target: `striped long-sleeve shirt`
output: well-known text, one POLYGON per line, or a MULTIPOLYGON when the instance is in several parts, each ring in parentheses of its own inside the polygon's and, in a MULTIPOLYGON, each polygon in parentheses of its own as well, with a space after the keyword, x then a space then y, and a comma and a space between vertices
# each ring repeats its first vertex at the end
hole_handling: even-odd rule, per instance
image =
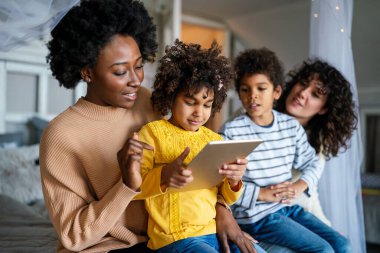
POLYGON ((226 123, 221 129, 221 133, 224 138, 232 140, 241 139, 255 139, 260 137, 263 141, 247 158, 249 162, 243 180, 244 184, 243 193, 241 197, 232 208, 235 217, 238 223, 243 224, 253 223, 278 210, 286 205, 275 202, 266 202, 258 200, 260 188, 284 182, 291 179, 291 169, 294 168, 301 171, 301 179, 307 183, 309 191, 316 187, 322 172, 318 157, 313 149, 308 142, 306 134, 303 128, 298 121, 291 117, 273 110, 274 120, 272 125, 268 127, 257 126, 248 115, 243 114, 226 123))

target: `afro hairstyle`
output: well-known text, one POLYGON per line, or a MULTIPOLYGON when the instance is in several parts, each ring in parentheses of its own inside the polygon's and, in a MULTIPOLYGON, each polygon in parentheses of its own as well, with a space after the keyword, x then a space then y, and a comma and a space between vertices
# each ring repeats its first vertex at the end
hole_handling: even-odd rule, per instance
POLYGON ((100 52, 113 37, 118 34, 130 36, 135 39, 139 47, 144 62, 146 61, 153 62, 157 51, 156 32, 156 27, 143 4, 135 0, 82 0, 80 5, 74 7, 69 11, 52 31, 51 35, 52 38, 47 45, 49 52, 47 59, 54 77, 58 80, 60 85, 69 88, 73 88, 77 85, 81 78, 80 71, 85 67, 93 67, 96 63, 100 52))
POLYGON ((173 46, 167 46, 165 50, 165 54, 159 62, 160 65, 156 74, 151 100, 153 108, 163 116, 168 115, 176 97, 179 92, 185 92, 192 95, 198 92, 204 87, 214 91, 214 101, 212 107, 212 116, 220 110, 226 97, 230 82, 232 78, 232 72, 229 60, 225 57, 221 55, 221 48, 214 41, 209 49, 202 49, 200 45, 191 43, 187 44, 177 39, 173 46))
POLYGON ((284 68, 282 62, 278 58, 274 52, 264 47, 259 49, 248 49, 240 53, 236 58, 234 62, 235 80, 235 88, 238 93, 240 89, 241 82, 244 77, 249 76, 256 74, 262 74, 266 75, 273 84, 275 89, 279 84, 282 88, 284 81, 284 68))

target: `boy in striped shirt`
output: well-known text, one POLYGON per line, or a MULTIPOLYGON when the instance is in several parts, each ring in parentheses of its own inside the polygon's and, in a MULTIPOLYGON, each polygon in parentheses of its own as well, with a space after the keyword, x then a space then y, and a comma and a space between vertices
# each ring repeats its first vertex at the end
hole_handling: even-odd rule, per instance
POLYGON ((273 110, 273 104, 281 96, 283 80, 283 66, 274 53, 266 48, 245 50, 237 58, 234 65, 236 74, 235 81, 235 87, 246 112, 236 117, 224 125, 221 132, 225 139, 261 139, 265 141, 247 157, 249 163, 243 179, 244 185, 242 197, 232 208, 234 216, 242 229, 260 241, 287 247, 298 252, 351 252, 348 240, 298 205, 289 206, 290 200, 304 192, 310 192, 317 184, 322 172, 318 156, 308 142, 307 137, 303 128, 298 121, 291 117, 273 110), (298 181, 291 183, 291 168, 301 170, 301 176, 298 181))

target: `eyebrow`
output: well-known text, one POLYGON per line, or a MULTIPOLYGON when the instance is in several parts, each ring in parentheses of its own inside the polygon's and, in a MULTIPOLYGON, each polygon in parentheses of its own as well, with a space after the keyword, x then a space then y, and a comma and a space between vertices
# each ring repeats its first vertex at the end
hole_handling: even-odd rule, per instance
MULTIPOLYGON (((121 62, 117 62, 110 65, 110 67, 116 66, 129 64, 131 62, 125 61, 121 62)), ((142 56, 139 57, 135 60, 136 62, 140 60, 142 60, 142 56)))

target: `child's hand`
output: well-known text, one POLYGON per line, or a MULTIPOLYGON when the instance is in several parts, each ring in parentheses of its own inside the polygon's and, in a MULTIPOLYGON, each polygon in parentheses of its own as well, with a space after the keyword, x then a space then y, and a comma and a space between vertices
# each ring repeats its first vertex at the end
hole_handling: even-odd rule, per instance
POLYGON ((192 171, 186 168, 183 164, 183 162, 191 150, 187 147, 173 162, 167 165, 162 168, 161 177, 161 185, 164 191, 167 187, 180 188, 193 181, 192 171))
POLYGON ((140 188, 142 180, 140 169, 140 161, 142 158, 143 153, 143 149, 153 150, 153 147, 143 142, 139 141, 137 133, 133 133, 132 138, 128 138, 126 142, 122 148, 117 154, 118 163, 121 170, 122 179, 124 184, 136 192, 140 188))
POLYGON ((296 197, 297 193, 296 189, 293 186, 289 181, 285 181, 285 182, 278 184, 265 187, 261 188, 260 191, 258 199, 262 201, 271 202, 280 202, 284 204, 290 204, 290 201, 296 197))
POLYGON ((242 177, 244 174, 248 163, 248 159, 238 159, 234 162, 235 163, 225 164, 220 168, 219 173, 220 174, 227 178, 232 190, 238 190, 239 186, 239 182, 241 181, 242 177))

